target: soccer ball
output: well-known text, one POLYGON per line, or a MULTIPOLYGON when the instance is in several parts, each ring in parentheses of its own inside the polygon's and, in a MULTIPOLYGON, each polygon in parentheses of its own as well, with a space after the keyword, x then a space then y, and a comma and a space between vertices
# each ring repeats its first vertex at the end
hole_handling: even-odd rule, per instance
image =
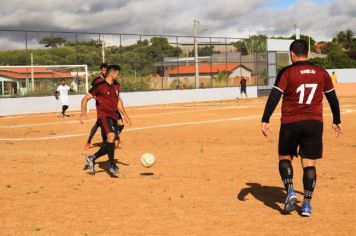
POLYGON ((141 157, 141 163, 144 167, 148 168, 153 166, 155 162, 155 156, 153 154, 149 153, 144 153, 141 157))

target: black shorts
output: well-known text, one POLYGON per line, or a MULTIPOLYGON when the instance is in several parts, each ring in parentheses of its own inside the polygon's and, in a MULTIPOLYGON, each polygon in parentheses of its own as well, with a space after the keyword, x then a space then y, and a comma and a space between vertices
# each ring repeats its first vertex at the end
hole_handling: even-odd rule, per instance
POLYGON ((108 116, 104 117, 99 117, 97 121, 101 128, 106 134, 111 133, 115 133, 115 135, 118 131, 118 129, 117 120, 114 119, 108 116))
POLYGON ((122 120, 122 116, 121 116, 120 112, 117 112, 116 118, 118 119, 116 120, 122 120))
POLYGON ((302 158, 313 159, 318 159, 322 158, 323 146, 322 142, 323 124, 321 121, 311 120, 307 120, 288 124, 282 124, 280 129, 279 138, 279 142, 278 149, 279 155, 283 155, 298 156, 298 153, 302 158), (299 147, 299 152, 297 151, 299 147))

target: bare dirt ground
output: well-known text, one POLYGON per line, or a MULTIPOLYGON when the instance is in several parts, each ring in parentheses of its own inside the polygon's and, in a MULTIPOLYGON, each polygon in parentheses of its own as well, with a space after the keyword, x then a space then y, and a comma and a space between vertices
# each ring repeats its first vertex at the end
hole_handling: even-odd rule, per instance
MULTIPOLYGON (((42 114, 0 118, 0 235, 252 235, 355 235, 356 225, 356 188, 354 184, 356 177, 356 97, 341 97, 341 102, 344 133, 340 138, 333 137, 330 129, 331 116, 328 104, 324 103, 324 158, 317 164, 318 179, 313 201, 313 213, 311 218, 302 218, 298 213, 302 202, 298 202, 297 210, 288 216, 281 213, 285 195, 278 171, 277 150, 280 108, 277 108, 272 120, 273 133, 267 139, 260 132, 260 120, 266 98, 232 101, 140 107, 127 109, 134 123, 131 127, 125 127, 123 135, 123 149, 116 150, 115 158, 119 160, 120 174, 115 178, 108 174, 107 156, 102 157, 96 167, 97 173, 93 176, 87 173, 85 157, 96 152, 98 146, 85 151, 83 147, 95 118, 95 111, 90 112, 89 119, 83 126, 78 123, 79 113, 73 113, 69 119, 58 118, 55 114, 42 114), (145 169, 139 162, 140 155, 145 152, 154 153, 158 161, 151 169, 145 169)), ((302 170, 299 159, 294 159, 295 185, 298 192, 298 199, 302 201, 302 170)), ((94 137, 94 143, 100 142, 100 132, 94 137)))

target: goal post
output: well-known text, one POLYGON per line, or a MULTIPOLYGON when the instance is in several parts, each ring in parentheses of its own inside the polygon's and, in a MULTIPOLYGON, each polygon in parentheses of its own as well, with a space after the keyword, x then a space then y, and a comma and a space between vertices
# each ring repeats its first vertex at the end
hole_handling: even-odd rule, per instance
POLYGON ((84 64, 85 65, 38 65, 16 66, 0 66, 0 97, 14 97, 37 96, 46 96, 53 95, 61 81, 64 80, 67 85, 71 88, 70 94, 84 94, 88 92, 89 86, 89 81, 88 66, 84 64))

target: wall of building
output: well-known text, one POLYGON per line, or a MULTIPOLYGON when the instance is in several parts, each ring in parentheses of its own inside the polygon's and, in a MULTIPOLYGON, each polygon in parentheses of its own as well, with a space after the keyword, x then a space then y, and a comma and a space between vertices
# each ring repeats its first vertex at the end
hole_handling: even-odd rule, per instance
POLYGON ((238 67, 240 68, 235 69, 229 77, 240 77, 242 76, 247 77, 251 77, 251 71, 249 71, 242 67, 238 67))
MULTIPOLYGON (((240 95, 238 87, 229 87, 227 88, 194 89, 188 90, 171 90, 161 91, 139 92, 120 93, 124 103, 128 107, 133 106, 137 106, 161 104, 178 103, 191 102, 208 101, 221 100, 236 99, 236 97, 240 95)), ((48 96, 46 97, 33 97, 11 98, 0 98, 0 116, 7 115, 25 114, 47 112, 61 112, 61 105, 59 101, 54 98, 54 96, 48 96)), ((70 106, 69 111, 76 111, 80 110, 80 105, 83 95, 72 95, 70 98, 70 106)), ((248 97, 257 97, 257 86, 251 86, 247 88, 248 97)), ((95 109, 95 101, 91 100, 89 104, 89 109, 95 109)))
POLYGON ((340 83, 356 83, 356 69, 327 69, 328 73, 331 75, 333 71, 335 71, 337 78, 337 82, 340 83))

